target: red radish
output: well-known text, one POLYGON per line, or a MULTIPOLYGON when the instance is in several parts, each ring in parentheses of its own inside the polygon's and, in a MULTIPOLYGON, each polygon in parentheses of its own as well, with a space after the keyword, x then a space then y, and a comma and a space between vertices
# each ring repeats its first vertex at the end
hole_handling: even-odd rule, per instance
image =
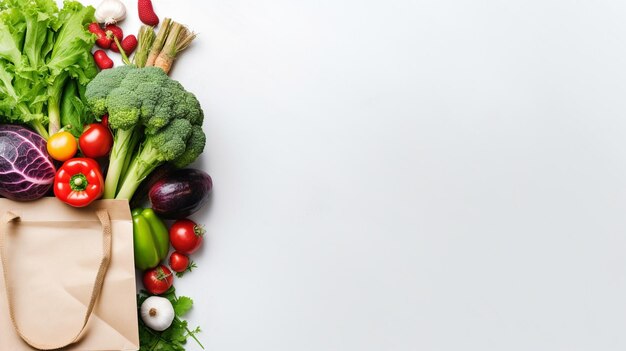
POLYGON ((153 6, 151 0, 138 0, 138 12, 140 20, 146 25, 155 26, 159 23, 159 19, 154 11, 153 6))
POLYGON ((118 47, 114 40, 113 41, 110 48, 111 51, 118 53, 120 52, 118 47))
POLYGON ((110 48, 113 51, 119 53, 119 50, 115 41, 113 37, 114 35, 118 40, 118 41, 122 42, 123 38, 123 31, 119 26, 111 24, 110 24, 105 27, 105 28, 107 35, 111 40, 112 42, 110 48))
POLYGON ((96 45, 104 49, 106 49, 110 48, 111 44, 111 39, 107 38, 105 31, 101 28, 99 24, 94 22, 89 25, 88 30, 92 33, 96 34, 98 38, 96 41, 96 45))
POLYGON ((103 50, 98 50, 93 53, 93 55, 94 59, 98 67, 102 70, 108 69, 112 68, 114 64, 113 62, 107 55, 103 50))
POLYGON ((136 48, 138 44, 138 41, 135 35, 129 35, 120 43, 122 48, 127 55, 130 55, 136 48))
POLYGON ((111 24, 108 25, 104 27, 106 28, 104 29, 107 35, 109 35, 109 32, 111 32, 113 36, 114 34, 120 42, 123 40, 123 30, 119 26, 111 24))

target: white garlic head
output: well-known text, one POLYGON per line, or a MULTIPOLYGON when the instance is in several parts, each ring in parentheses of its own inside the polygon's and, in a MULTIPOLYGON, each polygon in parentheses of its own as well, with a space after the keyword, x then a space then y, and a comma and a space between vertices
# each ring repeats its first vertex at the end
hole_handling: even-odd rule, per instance
POLYGON ((105 25, 111 24, 115 24, 125 19, 126 15, 126 8, 124 4, 119 0, 103 0, 97 8, 95 12, 95 17, 98 23, 105 23, 105 25))
POLYGON ((175 317, 175 312, 171 303, 167 298, 156 296, 151 296, 146 299, 141 306, 140 312, 143 321, 148 327, 156 331, 164 331, 171 325, 175 317))

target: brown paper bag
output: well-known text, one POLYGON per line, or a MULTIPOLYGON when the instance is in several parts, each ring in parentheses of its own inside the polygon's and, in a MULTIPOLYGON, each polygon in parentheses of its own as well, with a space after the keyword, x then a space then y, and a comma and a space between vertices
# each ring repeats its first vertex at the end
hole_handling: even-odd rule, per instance
POLYGON ((73 208, 54 198, 44 198, 34 202, 15 202, 0 198, 0 257, 2 278, 0 282, 0 351, 14 351, 40 349, 54 349, 91 351, 118 350, 135 350, 139 348, 134 264, 132 219, 127 201, 115 200, 99 200, 82 209, 73 208))

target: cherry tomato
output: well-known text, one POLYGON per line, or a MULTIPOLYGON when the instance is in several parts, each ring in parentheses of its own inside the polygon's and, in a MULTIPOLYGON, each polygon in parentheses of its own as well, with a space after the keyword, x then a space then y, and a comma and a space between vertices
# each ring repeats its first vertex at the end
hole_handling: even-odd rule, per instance
POLYGON ((173 247, 180 253, 189 255, 195 252, 201 245, 205 231, 203 227, 188 219, 182 219, 175 222, 170 229, 170 241, 173 247))
POLYGON ((47 146, 47 150, 51 157, 56 160, 61 161, 65 161, 70 159, 76 154, 77 150, 77 143, 75 137, 70 133, 66 131, 62 131, 53 135, 48 139, 47 146))
POLYGON ((190 260, 188 256, 181 253, 177 251, 174 251, 170 256, 169 261, 169 265, 174 272, 181 273, 185 271, 186 271, 190 264, 190 260))
POLYGON ((143 283, 146 290, 155 295, 159 295, 165 293, 173 284, 173 276, 171 271, 165 265, 160 265, 155 268, 149 270, 144 273, 143 279, 143 283))
POLYGON ((86 157, 97 158, 108 155, 113 145, 113 137, 109 128, 99 123, 94 123, 87 126, 87 127, 83 132, 79 139, 80 148, 82 152, 86 157))

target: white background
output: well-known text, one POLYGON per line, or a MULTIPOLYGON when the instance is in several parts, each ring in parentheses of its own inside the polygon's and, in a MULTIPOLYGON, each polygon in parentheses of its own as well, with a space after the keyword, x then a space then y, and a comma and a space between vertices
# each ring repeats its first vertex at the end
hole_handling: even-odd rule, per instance
MULTIPOLYGON (((531 0, 519 1, 405 0, 273 0, 153 0, 158 14, 188 24, 200 34, 192 48, 178 61, 171 75, 200 97, 206 113, 207 150, 198 165, 213 176, 215 187, 211 203, 193 218, 207 225, 208 235, 204 249, 193 257, 201 268, 175 283, 180 293, 194 297, 196 304, 190 320, 204 329, 201 339, 208 350, 311 351, 408 351, 625 350, 626 339, 626 1, 531 0)), ((135 1, 127 0, 129 19, 122 24, 127 33, 138 30, 135 1)))

